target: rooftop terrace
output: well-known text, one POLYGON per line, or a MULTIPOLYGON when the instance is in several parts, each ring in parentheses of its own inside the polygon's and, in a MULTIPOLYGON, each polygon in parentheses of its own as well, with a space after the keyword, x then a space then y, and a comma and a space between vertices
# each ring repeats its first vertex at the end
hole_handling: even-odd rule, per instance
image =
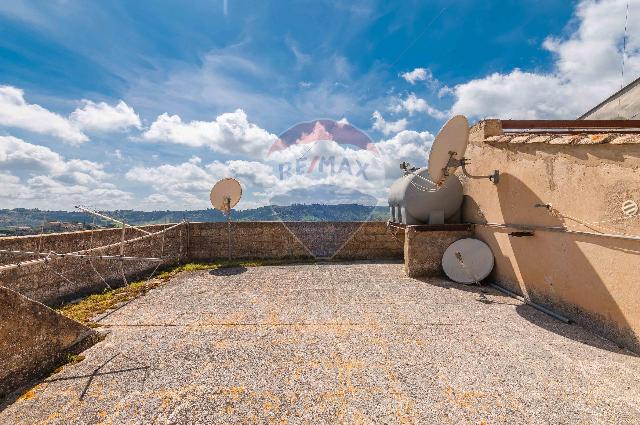
POLYGON ((312 423, 638 423, 640 419, 640 359, 578 326, 568 325, 492 290, 458 285, 436 278, 419 280, 405 277, 400 263, 332 263, 234 268, 182 273, 145 295, 97 319, 109 336, 83 353, 85 360, 64 367, 0 412, 0 423, 188 423, 275 422, 312 423))

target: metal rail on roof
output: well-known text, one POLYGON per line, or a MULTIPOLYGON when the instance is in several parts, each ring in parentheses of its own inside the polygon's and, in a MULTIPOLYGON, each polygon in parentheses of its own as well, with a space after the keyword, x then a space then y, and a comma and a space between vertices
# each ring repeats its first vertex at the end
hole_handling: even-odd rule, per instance
POLYGON ((597 133, 601 132, 624 133, 640 133, 640 120, 501 120, 501 125, 504 132, 524 132, 547 133, 597 133))

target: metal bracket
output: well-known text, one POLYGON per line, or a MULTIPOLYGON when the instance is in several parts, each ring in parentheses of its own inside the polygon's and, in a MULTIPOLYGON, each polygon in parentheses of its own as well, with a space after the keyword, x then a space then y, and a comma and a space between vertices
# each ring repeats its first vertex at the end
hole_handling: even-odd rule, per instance
POLYGON ((471 162, 470 159, 464 158, 457 159, 454 157, 458 154, 453 151, 449 151, 449 159, 446 166, 443 170, 443 175, 448 178, 449 174, 449 168, 454 168, 461 167, 464 175, 469 178, 476 179, 488 179, 495 184, 498 184, 500 177, 499 170, 495 170, 491 175, 480 176, 471 174, 466 170, 466 166, 471 162))
POLYGON ((507 235, 514 237, 529 237, 534 236, 534 232, 532 231, 514 231, 516 232, 511 232, 507 235))
POLYGON ((405 175, 417 171, 418 169, 417 167, 411 166, 411 164, 407 162, 404 162, 400 163, 400 169, 403 170, 403 171, 405 175))

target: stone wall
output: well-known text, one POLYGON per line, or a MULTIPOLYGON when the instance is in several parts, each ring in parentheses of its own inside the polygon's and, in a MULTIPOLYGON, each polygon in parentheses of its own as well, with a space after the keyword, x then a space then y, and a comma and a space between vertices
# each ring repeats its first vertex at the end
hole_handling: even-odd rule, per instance
POLYGON ((63 361, 66 355, 79 353, 97 340, 98 336, 95 331, 79 323, 65 317, 45 306, 11 290, 0 286, 0 401, 8 394, 49 371, 63 361))
MULTIPOLYGON (((402 259, 402 240, 395 237, 386 229, 386 224, 381 222, 236 222, 230 224, 231 234, 231 258, 236 259, 301 259, 305 258, 360 259, 402 259)), ((210 261, 227 258, 229 254, 229 228, 227 223, 189 223, 189 257, 191 261, 210 261)))
MULTIPOLYGON (((158 262, 148 261, 123 261, 94 258, 64 257, 51 257, 45 261, 40 256, 30 255, 0 254, 0 284, 32 299, 50 305, 55 305, 91 293, 101 292, 110 286, 119 286, 130 280, 148 276, 158 266, 158 262), (22 260, 19 267, 8 265, 22 260)), ((90 231, 31 236, 0 238, 0 249, 28 251, 67 253, 73 252, 94 255, 120 255, 121 229, 106 229, 98 231, 90 231)), ((163 258, 160 268, 175 264, 187 258, 188 238, 188 226, 184 224, 172 228, 163 233, 150 236, 133 229, 126 229, 125 235, 124 256, 163 258)), ((145 226, 148 232, 158 232, 170 226, 145 226)))
POLYGON ((513 291, 551 308, 588 328, 636 352, 640 352, 640 278, 640 240, 598 236, 598 232, 640 235, 640 220, 638 216, 626 219, 622 212, 622 201, 629 199, 640 204, 640 134, 586 134, 564 135, 532 134, 503 134, 498 121, 485 121, 474 127, 466 156, 471 159, 470 172, 482 175, 499 168, 501 174, 499 184, 495 185, 486 180, 465 180, 464 222, 477 223, 474 234, 490 246, 495 256, 495 267, 491 279, 513 291), (566 218, 534 205, 549 203, 566 218), (529 228, 534 236, 516 237, 513 233, 529 228), (564 233, 545 229, 563 227, 582 233, 564 233), (595 223, 590 226, 582 225, 568 216, 595 223))
POLYGON ((405 261, 404 266, 406 274, 410 277, 423 277, 444 276, 444 272, 442 268, 442 258, 445 251, 452 243, 460 239, 471 237, 473 233, 473 227, 462 225, 437 225, 433 226, 425 225, 423 226, 407 226, 406 230, 404 246, 404 255, 405 261))
MULTIPOLYGON (((403 254, 403 235, 395 236, 388 232, 384 222, 233 222, 231 226, 231 259, 303 259, 322 258, 348 260, 400 260, 403 254)), ((45 261, 39 256, 0 254, 0 284, 46 305, 55 305, 92 293, 100 292, 109 286, 118 286, 133 279, 144 278, 154 271, 158 263, 150 261, 126 261, 71 257, 52 257, 45 261), (19 260, 23 263, 18 267, 9 265, 19 260)), ((160 269, 181 262, 209 262, 229 258, 229 224, 217 223, 187 223, 175 225, 161 235, 147 236, 133 228, 125 231, 126 242, 124 252, 126 256, 163 258, 160 269)), ((77 252, 95 255, 120 255, 121 229, 105 229, 105 230, 18 237, 0 238, 0 249, 62 253, 77 252)), ((159 232, 170 225, 144 227, 148 232, 159 232)))

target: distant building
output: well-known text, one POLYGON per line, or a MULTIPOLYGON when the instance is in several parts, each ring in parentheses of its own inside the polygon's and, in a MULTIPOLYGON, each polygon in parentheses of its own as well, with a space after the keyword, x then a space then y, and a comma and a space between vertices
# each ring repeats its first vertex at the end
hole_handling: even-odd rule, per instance
POLYGON ((578 118, 579 119, 607 120, 610 119, 640 119, 640 78, 638 78, 578 118))

